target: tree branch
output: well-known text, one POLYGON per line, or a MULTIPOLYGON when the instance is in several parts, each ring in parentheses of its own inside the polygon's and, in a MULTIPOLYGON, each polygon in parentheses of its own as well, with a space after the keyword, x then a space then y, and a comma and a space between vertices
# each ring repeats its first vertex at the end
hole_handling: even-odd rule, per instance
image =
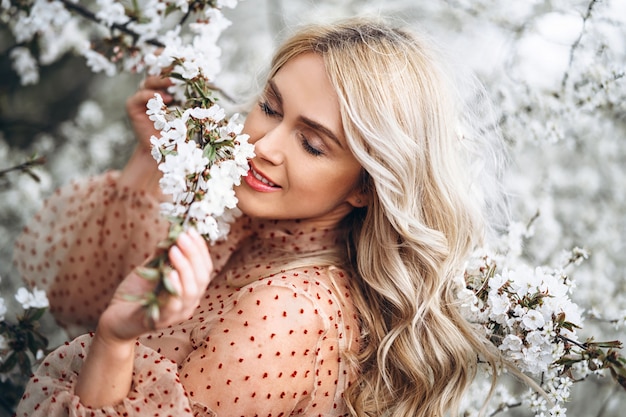
MULTIPOLYGON (((104 25, 101 19, 98 18, 94 13, 77 3, 73 3, 68 0, 58 0, 63 4, 65 8, 78 14, 96 23, 104 25)), ((124 25, 117 24, 113 24, 110 28, 117 30, 126 34, 133 38, 133 43, 135 43, 140 36, 140 35, 130 29, 124 25)), ((159 47, 163 47, 164 45, 156 39, 149 39, 145 42, 151 45, 159 47)))

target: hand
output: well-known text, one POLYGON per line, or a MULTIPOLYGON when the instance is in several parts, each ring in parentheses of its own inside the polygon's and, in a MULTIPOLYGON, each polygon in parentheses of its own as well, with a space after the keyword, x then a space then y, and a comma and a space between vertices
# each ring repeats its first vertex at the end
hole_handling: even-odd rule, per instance
POLYGON ((152 135, 159 136, 159 132, 154 127, 153 121, 149 119, 146 113, 148 100, 154 97, 154 93, 159 93, 162 97, 166 105, 172 102, 173 98, 166 90, 172 83, 170 79, 159 76, 148 76, 140 85, 138 91, 128 98, 126 102, 126 109, 138 142, 149 154, 150 146, 150 139, 152 135))
POLYGON ((162 300, 160 314, 158 321, 153 323, 147 318, 146 312, 139 301, 130 301, 127 296, 140 297, 152 290, 154 284, 143 278, 134 272, 128 275, 118 288, 111 302, 100 318, 97 332, 98 336, 113 343, 128 342, 147 332, 179 323, 189 318, 199 303, 209 283, 213 267, 206 242, 194 229, 180 235, 175 244, 169 251, 169 257, 174 269, 169 278, 178 295, 168 295, 162 300))

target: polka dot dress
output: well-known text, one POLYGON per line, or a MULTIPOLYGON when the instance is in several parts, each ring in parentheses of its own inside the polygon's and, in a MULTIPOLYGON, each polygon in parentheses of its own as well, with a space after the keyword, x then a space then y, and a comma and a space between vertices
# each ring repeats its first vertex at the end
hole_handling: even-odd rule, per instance
POLYGON ((76 182, 58 190, 47 201, 18 239, 14 251, 14 262, 22 277, 30 286, 45 290, 50 300, 50 311, 58 322, 72 337, 95 330, 98 318, 105 308, 119 283, 134 267, 143 263, 166 233, 168 226, 167 221, 160 217, 158 202, 141 190, 117 187, 118 172, 112 171, 82 182, 76 182))
MULTIPOLYGON (((17 412, 17 416, 45 415, 108 416, 118 415, 183 416, 347 416, 342 394, 357 375, 348 357, 358 351, 358 323, 348 287, 349 277, 343 269, 314 265, 284 268, 287 256, 342 247, 345 232, 338 230, 307 229, 298 222, 253 221, 243 218, 234 226, 228 241, 210 248, 218 271, 199 306, 187 321, 141 337, 136 351, 132 390, 122 403, 98 409, 88 409, 73 392, 82 360, 88 353, 92 335, 83 335, 49 355, 31 380, 17 412)), ((155 231, 155 210, 141 224, 155 231)), ((63 283, 71 281, 61 280, 53 299, 59 293, 69 303, 63 283)), ((26 238, 18 243, 23 254, 32 249, 26 238)), ((63 236, 69 248, 78 237, 68 232, 63 236)), ((34 260, 24 264, 26 269, 38 270, 34 260)), ((100 287, 108 287, 105 277, 99 276, 100 287)), ((112 173, 99 179, 115 182, 112 173)), ((109 258, 111 254, 103 250, 99 256, 109 258)), ((101 216, 108 219, 109 211, 104 210, 101 216)), ((90 235, 80 234, 83 241, 90 235)), ((96 318, 99 311, 91 311, 96 318)))

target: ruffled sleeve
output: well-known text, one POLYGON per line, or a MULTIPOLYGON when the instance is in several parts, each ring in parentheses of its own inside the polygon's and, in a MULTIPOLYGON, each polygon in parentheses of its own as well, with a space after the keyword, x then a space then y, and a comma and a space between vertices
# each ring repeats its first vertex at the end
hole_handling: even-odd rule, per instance
MULTIPOLYGON (((110 171, 102 175, 75 182, 57 190, 46 202, 17 239, 14 252, 14 262, 24 281, 30 286, 45 290, 50 302, 50 312, 71 337, 95 330, 98 319, 106 307, 119 283, 137 266, 143 264, 155 251, 158 242, 165 238, 170 223, 160 215, 159 202, 153 190, 128 186, 119 171, 110 171)), ((227 240, 211 246, 210 251, 215 269, 215 273, 219 272, 237 246, 238 242, 250 233, 249 218, 240 218, 232 228, 227 240)))
POLYGON ((72 337, 95 329, 98 318, 108 303, 116 287, 131 270, 145 261, 153 252, 156 245, 167 234, 168 222, 159 216, 159 202, 151 195, 142 190, 133 189, 118 184, 119 172, 111 171, 102 175, 73 183, 58 190, 47 201, 17 240, 14 253, 14 262, 23 279, 31 286, 46 290, 50 303, 50 310, 57 321, 72 337))
POLYGON ((28 384, 16 413, 16 417, 51 417, 60 416, 83 417, 128 416, 140 416, 167 415, 185 417, 194 415, 193 408, 178 377, 176 370, 176 364, 152 350, 138 343, 136 348, 133 379, 130 393, 123 401, 116 405, 93 409, 84 406, 74 392, 75 386, 82 363, 89 350, 93 335, 88 334, 78 337, 73 341, 62 346, 46 357, 28 384))

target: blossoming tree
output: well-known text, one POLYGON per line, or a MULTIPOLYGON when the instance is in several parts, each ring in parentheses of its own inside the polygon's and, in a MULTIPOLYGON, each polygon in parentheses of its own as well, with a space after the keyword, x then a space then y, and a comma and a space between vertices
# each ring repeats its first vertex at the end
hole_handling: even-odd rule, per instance
MULTIPOLYGON (((152 138, 153 154, 163 173, 162 189, 175 197, 163 210, 173 221, 167 245, 181 228, 193 225, 212 240, 228 234, 228 220, 237 213, 233 190, 251 152, 235 116, 228 118, 216 100, 222 90, 235 90, 247 68, 268 57, 274 35, 305 14, 311 18, 381 11, 436 34, 459 52, 462 64, 473 66, 492 93, 505 138, 510 145, 513 163, 508 179, 516 219, 505 234, 475 255, 458 289, 466 313, 514 366, 542 387, 545 395, 538 394, 536 384, 527 391, 514 384, 500 383, 486 409, 488 415, 566 415, 616 415, 626 399, 608 395, 607 379, 625 385, 626 375, 616 342, 602 340, 624 339, 626 312, 626 262, 621 254, 626 247, 625 146, 626 9, 622 1, 543 0, 510 3, 493 0, 440 0, 417 5, 408 0, 376 1, 289 1, 247 2, 232 10, 238 1, 138 0, 134 1, 2 0, 0 16, 6 47, 4 54, 17 76, 11 90, 19 98, 18 80, 22 86, 42 84, 56 65, 86 66, 127 86, 137 81, 127 74, 169 72, 178 106, 167 108, 157 95, 146 110, 162 135, 152 138), (576 391, 575 380, 584 380, 594 388, 576 391), (225 12, 234 20, 231 33, 217 41, 229 25, 225 12), (220 79, 221 90, 216 87, 222 63, 227 66, 220 79), (70 53, 84 58, 67 63, 70 53), (257 18, 266 7, 268 20, 257 18)), ((3 236, 14 236, 48 190, 71 177, 89 174, 113 164, 115 150, 131 140, 120 113, 117 118, 106 115, 107 98, 95 94, 78 107, 75 119, 52 124, 50 131, 24 140, 9 131, 0 138, 0 159, 22 168, 33 151, 48 154, 46 167, 21 169, 38 177, 38 185, 28 175, 2 174, 0 212, 8 221, 2 224, 3 236), (65 169, 67 158, 84 161, 83 169, 65 169), (85 139, 98 135, 98 142, 85 139)), ((475 416, 481 407, 490 378, 478 378, 463 408, 464 416, 475 416)), ((46 302, 22 288, 15 295, 26 311, 41 311, 46 302)), ((146 278, 163 280, 164 258, 158 257, 142 272, 146 278)), ((8 330, 0 343, 4 362, 10 353, 8 330)), ((10 259, 11 238, 0 244, 0 257, 10 259)), ((0 322, 10 324, 4 301, 0 303, 0 322)), ((2 261, 0 275, 14 277, 13 288, 21 286, 2 261)), ((146 299, 148 312, 159 312, 155 299, 146 299)), ((42 340, 30 354, 35 360, 42 340)), ((39 317, 26 314, 31 323, 39 317)))

